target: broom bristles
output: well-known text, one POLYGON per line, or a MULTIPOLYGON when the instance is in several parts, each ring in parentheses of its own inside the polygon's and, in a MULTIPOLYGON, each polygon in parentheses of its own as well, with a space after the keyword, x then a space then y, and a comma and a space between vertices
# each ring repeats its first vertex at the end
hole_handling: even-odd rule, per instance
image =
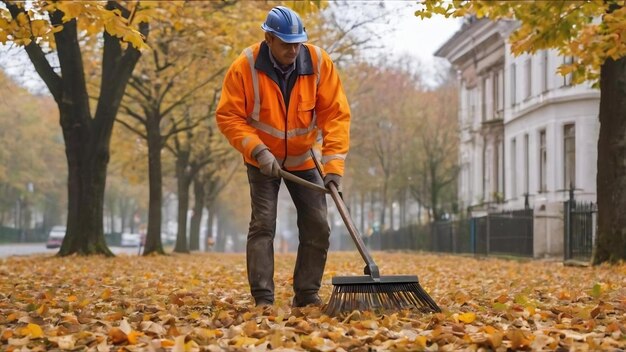
POLYGON ((441 312, 441 310, 434 301, 417 282, 405 283, 389 283, 357 284, 335 285, 329 302, 324 309, 324 313, 330 316, 336 316, 346 312, 351 312, 355 310, 364 311, 385 312, 416 308, 423 312, 441 312))

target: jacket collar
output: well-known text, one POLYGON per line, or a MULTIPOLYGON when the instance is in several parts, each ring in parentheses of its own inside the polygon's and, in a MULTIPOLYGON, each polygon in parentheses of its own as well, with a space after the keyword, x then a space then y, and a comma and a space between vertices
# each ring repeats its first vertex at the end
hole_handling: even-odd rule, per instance
MULTIPOLYGON (((263 41, 260 46, 259 53, 257 56, 255 63, 255 69, 263 72, 269 76, 275 81, 278 82, 278 78, 271 61, 269 55, 271 55, 267 43, 263 41)), ((302 47, 296 60, 296 67, 294 72, 299 75, 310 75, 314 74, 313 66, 310 52, 306 45, 302 44, 302 47)))

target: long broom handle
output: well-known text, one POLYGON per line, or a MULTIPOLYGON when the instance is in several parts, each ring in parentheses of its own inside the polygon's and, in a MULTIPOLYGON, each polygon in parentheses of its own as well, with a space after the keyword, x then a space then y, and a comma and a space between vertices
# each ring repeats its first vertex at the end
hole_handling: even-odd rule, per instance
MULTIPOLYGON (((380 280, 380 275, 378 267, 374 261, 366 247, 358 230, 354 224, 350 216, 347 208, 334 183, 330 182, 328 186, 331 195, 348 231, 352 238, 363 260, 365 261, 366 265, 364 269, 364 274, 369 275, 376 281, 380 280)), ((311 156, 321 177, 323 178, 321 167, 318 161, 312 150, 310 150, 311 156)))

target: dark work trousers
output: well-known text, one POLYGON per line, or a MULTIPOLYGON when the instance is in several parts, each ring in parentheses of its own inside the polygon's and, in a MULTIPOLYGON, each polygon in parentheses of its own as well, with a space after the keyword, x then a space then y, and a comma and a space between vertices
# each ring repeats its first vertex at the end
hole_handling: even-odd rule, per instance
MULTIPOLYGON (((264 176, 257 167, 246 164, 250 188, 252 211, 247 242, 247 264, 248 278, 251 289, 251 293, 257 303, 261 302, 274 303, 274 251, 273 242, 275 238, 278 195, 281 178, 264 176)), ((309 297, 318 293, 326 261, 329 244, 330 229, 327 219, 327 208, 325 194, 285 180, 286 185, 297 210, 297 222, 299 233, 299 243, 294 274, 293 286, 296 297, 301 300, 305 300, 309 297)), ((323 180, 316 169, 301 171, 292 171, 295 175, 316 184, 323 185, 323 180)))

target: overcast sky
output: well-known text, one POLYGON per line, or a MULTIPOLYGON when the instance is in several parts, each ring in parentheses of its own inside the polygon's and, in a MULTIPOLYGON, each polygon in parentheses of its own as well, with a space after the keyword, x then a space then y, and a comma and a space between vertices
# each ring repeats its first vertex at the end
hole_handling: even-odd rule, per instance
MULTIPOLYGON (((417 1, 405 0, 385 0, 385 6, 393 11, 393 18, 392 23, 386 25, 393 29, 389 36, 381 40, 381 44, 388 48, 391 53, 398 55, 409 55, 418 59, 422 62, 428 73, 432 75, 437 67, 435 63, 447 62, 443 59, 434 57, 434 52, 438 49, 461 27, 462 19, 447 19, 442 16, 433 16, 432 18, 423 20, 413 15, 418 8, 417 1)), ((368 3, 373 5, 373 1, 368 3)))
POLYGON ((442 16, 438 16, 423 20, 413 15, 417 7, 416 1, 388 1, 392 7, 397 8, 397 25, 392 25, 398 29, 389 39, 388 44, 391 49, 398 54, 405 53, 415 56, 427 61, 432 60, 434 52, 460 28, 461 19, 447 19, 442 16))

